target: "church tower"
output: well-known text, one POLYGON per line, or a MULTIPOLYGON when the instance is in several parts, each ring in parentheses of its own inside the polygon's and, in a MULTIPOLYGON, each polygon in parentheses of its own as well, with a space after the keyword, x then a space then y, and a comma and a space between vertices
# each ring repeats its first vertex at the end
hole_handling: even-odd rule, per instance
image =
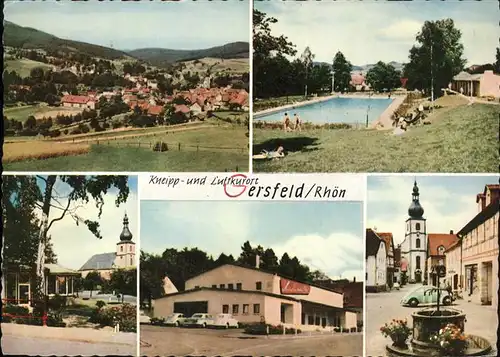
POLYGON ((401 246, 401 253, 408 263, 408 268, 407 272, 409 280, 414 280, 418 283, 422 282, 424 274, 427 250, 427 239, 426 220, 423 216, 424 210, 419 201, 419 189, 415 180, 412 193, 412 201, 408 210, 408 217, 406 221, 405 238, 401 246))
POLYGON ((129 223, 128 217, 125 213, 123 220, 123 227, 122 231, 120 235, 120 240, 117 244, 116 256, 115 261, 115 266, 118 268, 132 268, 136 266, 135 259, 135 244, 132 240, 133 236, 128 227, 129 223))

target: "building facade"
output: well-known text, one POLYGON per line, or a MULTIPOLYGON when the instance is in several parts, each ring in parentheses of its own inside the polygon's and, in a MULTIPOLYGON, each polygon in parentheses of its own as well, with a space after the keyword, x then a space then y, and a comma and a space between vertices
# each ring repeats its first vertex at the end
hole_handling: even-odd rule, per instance
MULTIPOLYGON (((457 236, 451 230, 449 234, 440 234, 430 233, 428 234, 427 249, 427 257, 425 270, 425 274, 428 285, 437 286, 437 275, 433 273, 433 267, 439 265, 437 264, 446 266, 446 250, 458 241, 457 236)), ((443 288, 443 286, 447 286, 448 282, 442 279, 440 284, 443 288)))
POLYGON ((462 72, 455 76, 451 84, 451 89, 467 96, 484 97, 491 97, 500 98, 500 76, 494 73, 490 69, 481 74, 470 74, 466 72, 462 72))
POLYGON ((462 254, 462 248, 461 241, 457 239, 456 243, 453 244, 445 250, 445 255, 446 273, 445 284, 451 286, 453 291, 457 292, 462 290, 463 286, 463 281, 464 277, 461 272, 462 254))
POLYGON ((473 218, 457 233, 461 240, 462 250, 462 256, 461 271, 464 278, 463 294, 464 298, 479 304, 498 306, 498 280, 499 228, 498 224, 499 218, 499 207, 500 185, 486 185, 484 191, 476 196, 479 211, 475 217, 473 218))
POLYGON ((412 193, 412 201, 408 210, 408 217, 405 223, 405 236, 403 241, 400 246, 401 248, 401 256, 407 263, 407 277, 410 282, 422 283, 424 278, 425 263, 427 258, 427 237, 426 220, 423 216, 424 210, 419 201, 419 189, 415 180, 412 193))
POLYGON ((369 290, 382 291, 387 289, 387 251, 385 242, 379 237, 375 231, 371 229, 366 229, 366 289, 369 290))
POLYGON ((264 321, 269 324, 291 326, 298 326, 303 329, 312 329, 332 327, 357 328, 356 313, 344 308, 342 294, 310 284, 300 282, 258 269, 240 266, 232 264, 226 264, 201 274, 186 281, 184 291, 169 294, 154 301, 154 317, 165 317, 173 313, 182 313, 189 316, 195 313, 207 313, 211 314, 230 313, 241 323, 256 323, 264 321))
POLYGON ((387 285, 390 289, 396 281, 395 272, 394 246, 393 235, 392 233, 379 233, 375 233, 383 240, 386 246, 387 257, 386 258, 386 265, 387 263, 386 272, 387 285))
POLYGON ((133 269, 136 265, 136 251, 135 242, 132 241, 133 236, 129 229, 129 222, 128 217, 125 213, 123 220, 123 226, 122 231, 119 237, 119 241, 116 245, 116 252, 104 253, 93 255, 79 270, 84 279, 87 275, 87 274, 93 271, 97 271, 103 279, 109 280, 113 271, 117 269, 133 269))

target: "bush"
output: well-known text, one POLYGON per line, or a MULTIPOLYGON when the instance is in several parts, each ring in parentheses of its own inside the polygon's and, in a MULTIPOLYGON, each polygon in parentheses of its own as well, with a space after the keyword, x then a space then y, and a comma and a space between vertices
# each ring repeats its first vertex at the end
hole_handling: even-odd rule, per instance
POLYGON ((98 300, 95 305, 96 305, 97 308, 100 309, 105 306, 106 306, 106 302, 105 302, 102 300, 98 300))
POLYGON ((117 324, 121 325, 120 326, 120 330, 126 332, 136 332, 136 310, 135 306, 128 304, 122 304, 124 305, 101 308, 102 309, 97 308, 94 310, 92 315, 89 321, 91 322, 100 324, 102 326, 109 326, 113 327, 117 324))
MULTIPOLYGON (((254 324, 256 325, 251 325, 247 326, 244 330, 244 334, 245 333, 253 335, 266 335, 267 333, 267 327, 269 327, 269 334, 272 335, 276 335, 283 334, 283 327, 282 325, 258 324, 254 324)), ((296 333, 296 329, 294 328, 285 328, 285 334, 294 334, 296 333)), ((297 333, 303 332, 299 329, 297 329, 297 333)))
POLYGON ((168 147, 167 143, 163 142, 157 142, 154 144, 153 151, 158 152, 163 152, 168 151, 168 147))

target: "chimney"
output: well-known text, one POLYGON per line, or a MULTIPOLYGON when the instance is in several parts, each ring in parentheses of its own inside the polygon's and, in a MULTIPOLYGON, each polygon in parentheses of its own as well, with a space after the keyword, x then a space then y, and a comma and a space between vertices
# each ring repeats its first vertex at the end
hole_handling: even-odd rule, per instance
POLYGON ((256 261, 255 266, 258 270, 260 266, 260 256, 258 255, 256 255, 256 261))
POLYGON ((449 234, 452 235, 454 234, 454 231, 452 230, 451 229, 449 234))

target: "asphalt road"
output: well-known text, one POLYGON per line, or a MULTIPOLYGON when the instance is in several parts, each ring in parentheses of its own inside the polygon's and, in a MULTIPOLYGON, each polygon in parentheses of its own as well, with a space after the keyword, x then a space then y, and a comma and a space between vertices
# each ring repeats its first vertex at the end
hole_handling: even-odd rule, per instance
MULTIPOLYGON (((418 285, 407 285, 399 291, 395 290, 390 292, 376 293, 366 293, 366 315, 365 322, 366 344, 366 357, 375 356, 385 356, 385 345, 391 342, 389 338, 384 338, 380 331, 380 327, 393 319, 407 319, 409 326, 412 326, 411 313, 423 307, 412 308, 400 306, 400 301, 402 297, 412 290, 418 287, 418 285)), ((496 347, 498 319, 496 307, 488 306, 483 306, 469 302, 466 300, 456 300, 452 307, 464 311, 466 315, 465 333, 468 333, 481 336, 489 340, 495 349, 496 347)))
POLYGON ((297 336, 275 336, 268 338, 263 337, 243 336, 240 330, 220 330, 175 328, 141 325, 141 347, 140 354, 144 356, 171 355, 191 355, 220 356, 225 357, 241 355, 283 355, 294 356, 305 355, 310 356, 314 355, 319 356, 362 356, 363 340, 362 334, 329 334, 308 336, 307 333, 297 336))
POLYGON ((135 346, 120 344, 105 343, 79 342, 56 339, 45 339, 33 337, 28 337, 8 335, 3 335, 1 344, 3 354, 8 355, 17 355, 48 356, 52 355, 61 356, 91 356, 96 355, 100 356, 115 355, 131 355, 135 356, 137 352, 135 346))

